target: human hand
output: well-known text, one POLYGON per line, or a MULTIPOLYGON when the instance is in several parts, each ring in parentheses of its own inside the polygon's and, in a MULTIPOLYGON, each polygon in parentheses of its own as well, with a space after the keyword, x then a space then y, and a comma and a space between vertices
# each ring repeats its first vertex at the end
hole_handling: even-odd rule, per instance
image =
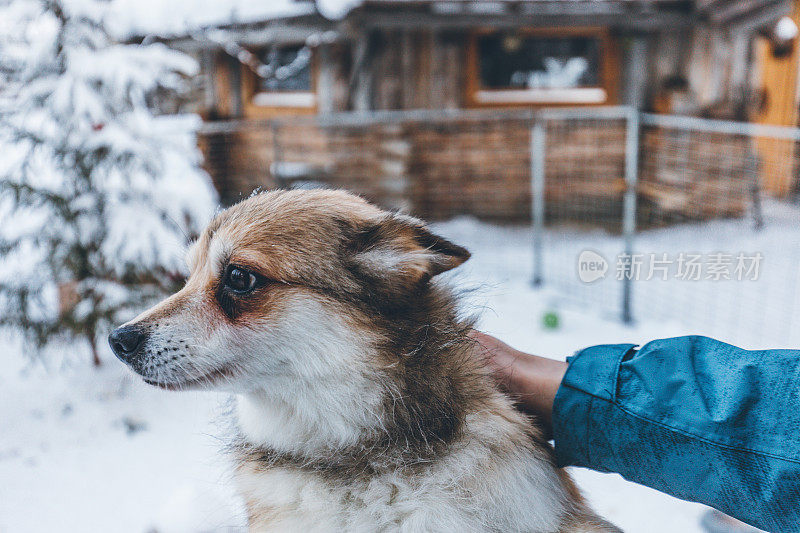
POLYGON ((479 355, 484 358, 501 387, 507 391, 518 401, 520 408, 536 416, 543 424, 545 433, 548 438, 552 435, 552 411, 554 399, 567 368, 566 363, 525 353, 511 347, 491 335, 474 330, 469 334, 476 342, 476 349, 479 355))

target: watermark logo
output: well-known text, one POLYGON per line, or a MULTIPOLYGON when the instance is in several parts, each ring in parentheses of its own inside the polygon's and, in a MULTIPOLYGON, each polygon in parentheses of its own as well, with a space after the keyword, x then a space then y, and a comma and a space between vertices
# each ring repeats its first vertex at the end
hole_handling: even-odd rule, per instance
POLYGON ((592 250, 584 250, 579 254, 577 267, 579 279, 585 283, 591 283, 604 278, 609 269, 609 263, 602 255, 592 250))
MULTIPOLYGON (((760 276, 763 260, 763 254, 759 252, 748 252, 730 253, 718 252, 701 254, 697 253, 680 252, 671 254, 667 253, 622 253, 616 256, 614 266, 614 277, 618 280, 647 281, 653 280, 708 281, 757 281, 760 276)), ((577 267, 579 280, 585 283, 591 283, 605 278, 610 268, 609 263, 602 255, 592 250, 584 250, 579 254, 577 267)))

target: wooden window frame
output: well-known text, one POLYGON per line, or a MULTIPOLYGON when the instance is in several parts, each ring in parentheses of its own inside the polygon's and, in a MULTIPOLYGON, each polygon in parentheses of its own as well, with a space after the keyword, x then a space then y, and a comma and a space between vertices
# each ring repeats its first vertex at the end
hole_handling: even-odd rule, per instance
MULTIPOLYGON (((252 69, 245 65, 241 65, 242 73, 242 91, 243 113, 246 118, 266 118, 283 115, 292 115, 313 114, 317 112, 318 100, 318 73, 319 63, 317 55, 312 48, 310 61, 311 91, 275 91, 267 92, 258 90, 259 81, 258 76, 252 69), (258 103, 260 94, 274 96, 275 103, 258 103), (298 104, 297 100, 304 97, 311 101, 307 104, 298 104), (281 103, 282 97, 285 103, 281 103)), ((292 46, 292 43, 286 43, 285 46, 292 46)))
POLYGON ((523 28, 515 30, 521 37, 585 37, 600 38, 600 59, 599 74, 600 84, 596 87, 587 87, 567 89, 493 89, 482 87, 480 77, 480 63, 478 41, 481 36, 502 33, 503 29, 485 28, 475 30, 470 33, 466 58, 467 62, 465 91, 465 101, 468 107, 496 107, 587 106, 612 105, 617 102, 619 67, 618 51, 614 40, 608 28, 600 27, 550 27, 546 28, 523 28), (564 93, 572 94, 565 98, 564 93))

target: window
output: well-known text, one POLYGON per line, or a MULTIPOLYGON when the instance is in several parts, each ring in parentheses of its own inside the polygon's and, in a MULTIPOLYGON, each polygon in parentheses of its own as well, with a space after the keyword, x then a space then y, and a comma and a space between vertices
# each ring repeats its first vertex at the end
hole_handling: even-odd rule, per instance
POLYGON ((608 102, 610 93, 605 72, 609 47, 605 34, 597 30, 577 31, 565 29, 560 33, 555 30, 504 33, 500 32, 475 35, 472 43, 473 53, 471 100, 477 104, 518 104, 533 103, 550 104, 554 103, 599 104, 608 102))
POLYGON ((278 107, 312 107, 315 103, 313 88, 311 61, 311 50, 302 44, 293 46, 273 47, 262 50, 258 55, 262 64, 255 81, 255 88, 253 96, 253 104, 257 106, 278 107))

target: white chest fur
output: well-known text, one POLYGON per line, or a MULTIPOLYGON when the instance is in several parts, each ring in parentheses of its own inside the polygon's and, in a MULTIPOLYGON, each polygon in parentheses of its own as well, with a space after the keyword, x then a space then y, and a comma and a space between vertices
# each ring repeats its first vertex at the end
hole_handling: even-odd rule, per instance
POLYGON ((400 473, 395 472, 373 476, 355 476, 351 479, 316 473, 294 466, 264 467, 256 462, 242 462, 237 471, 238 486, 247 503, 252 531, 323 532, 364 532, 387 531, 421 532, 440 531, 509 531, 552 532, 557 531, 567 509, 567 497, 557 475, 544 456, 515 431, 515 425, 502 417, 475 414, 469 417, 462 437, 451 445, 449 452, 430 464, 400 473))

